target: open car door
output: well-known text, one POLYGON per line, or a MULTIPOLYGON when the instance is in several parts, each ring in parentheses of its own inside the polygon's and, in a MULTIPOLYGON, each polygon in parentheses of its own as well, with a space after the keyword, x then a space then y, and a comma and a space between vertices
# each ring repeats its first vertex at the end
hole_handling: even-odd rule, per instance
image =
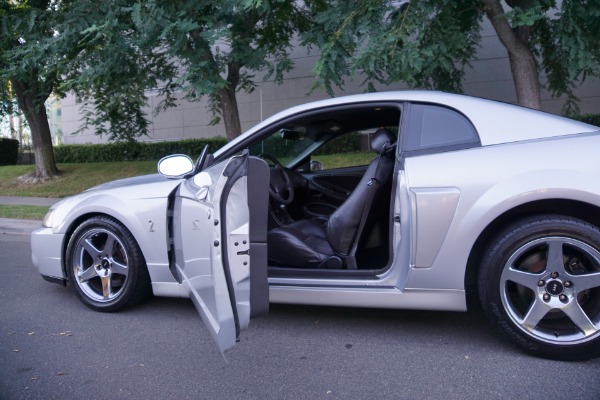
POLYGON ((234 346, 241 331, 249 325, 250 318, 268 312, 267 251, 266 243, 269 172, 268 166, 260 159, 250 156, 245 152, 206 169, 181 184, 174 199, 173 220, 174 259, 171 264, 173 273, 186 288, 199 313, 222 353, 234 346))

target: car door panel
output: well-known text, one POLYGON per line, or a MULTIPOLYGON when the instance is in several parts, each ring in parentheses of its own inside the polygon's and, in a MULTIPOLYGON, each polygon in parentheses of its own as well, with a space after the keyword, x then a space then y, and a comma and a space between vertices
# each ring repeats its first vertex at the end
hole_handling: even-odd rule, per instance
MULTIPOLYGON (((266 262, 257 250, 257 257, 253 257, 250 249, 254 247, 266 247, 266 228, 259 225, 258 229, 265 229, 264 235, 256 234, 256 228, 251 236, 250 220, 266 218, 266 201, 264 207, 254 208, 256 202, 249 193, 248 176, 255 173, 259 175, 258 183, 265 187, 254 187, 252 191, 268 192, 268 169, 262 161, 244 155, 235 157, 213 166, 202 172, 212 178, 203 182, 206 187, 195 186, 193 177, 181 185, 175 198, 173 239, 175 244, 175 261, 177 273, 221 352, 228 350, 234 346, 240 331, 248 326, 250 317, 261 313, 252 311, 252 299, 257 299, 256 307, 264 313, 269 308, 263 304, 268 301, 266 273, 266 262), (254 219, 249 216, 256 212, 254 219), (258 292, 251 296, 252 291, 258 292), (258 275, 253 280, 252 275, 258 275)), ((256 185, 258 181, 255 177, 250 180, 256 185)))

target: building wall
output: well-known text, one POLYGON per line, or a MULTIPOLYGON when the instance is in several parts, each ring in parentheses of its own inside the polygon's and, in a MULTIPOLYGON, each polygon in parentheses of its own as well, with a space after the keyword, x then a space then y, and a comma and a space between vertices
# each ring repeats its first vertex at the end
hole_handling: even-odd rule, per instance
MULTIPOLYGON (((314 51, 308 52, 305 48, 297 47, 292 52, 291 56, 294 62, 295 68, 285 76, 284 84, 278 85, 271 81, 257 82, 257 89, 251 94, 238 93, 238 102, 242 131, 247 130, 262 120, 284 109, 304 103, 330 97, 322 90, 310 91, 314 81, 312 70, 318 59, 318 55, 314 51)), ((467 68, 463 87, 465 94, 508 102, 516 103, 515 91, 506 50, 501 44, 490 24, 485 19, 482 29, 481 46, 475 58, 467 68)), ((209 125, 211 117, 206 100, 191 103, 180 99, 178 106, 153 116, 152 110, 160 100, 155 93, 149 92, 149 103, 146 110, 151 123, 148 136, 141 136, 139 141, 154 141, 225 136, 224 124, 213 126, 209 125)), ((72 95, 62 101, 62 140, 64 144, 89 143, 103 143, 105 139, 97 136, 90 130, 75 135, 71 134, 79 129, 81 117, 80 109, 72 95)), ((580 100, 580 109, 582 113, 600 113, 600 80, 586 81, 576 92, 580 100)), ((560 115, 565 99, 554 99, 545 90, 542 94, 542 110, 560 115)), ((335 89, 335 96, 360 93, 366 90, 360 85, 362 78, 358 76, 347 78, 344 91, 335 89)), ((378 88, 378 90, 392 90, 407 89, 406 85, 400 83, 378 88)))

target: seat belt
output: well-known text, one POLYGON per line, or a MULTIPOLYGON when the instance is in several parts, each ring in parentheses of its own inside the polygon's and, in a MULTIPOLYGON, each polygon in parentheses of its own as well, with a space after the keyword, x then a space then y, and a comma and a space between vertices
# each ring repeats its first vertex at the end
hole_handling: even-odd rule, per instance
MULTIPOLYGON (((357 269, 356 256, 357 249, 363 229, 373 201, 376 190, 375 188, 370 194, 364 205, 356 236, 352 247, 348 256, 344 257, 347 269, 357 269)), ((371 186, 375 184, 380 185, 383 183, 378 179, 379 175, 380 167, 390 148, 394 147, 389 145, 389 141, 383 148, 379 155, 380 159, 372 178, 368 181, 367 185, 371 186)))

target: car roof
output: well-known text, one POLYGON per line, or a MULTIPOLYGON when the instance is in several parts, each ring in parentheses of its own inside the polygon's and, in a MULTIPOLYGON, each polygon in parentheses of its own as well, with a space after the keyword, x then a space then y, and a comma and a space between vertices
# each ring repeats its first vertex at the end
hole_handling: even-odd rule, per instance
POLYGON ((215 155, 219 154, 260 130, 282 119, 305 112, 339 105, 389 101, 398 102, 413 102, 434 104, 452 108, 462 113, 473 123, 479 134, 482 145, 491 145, 496 144, 598 131, 598 127, 548 113, 502 102, 463 95, 434 91, 406 90, 408 91, 390 91, 344 96, 312 102, 290 108, 273 115, 255 126, 219 150, 215 155))

